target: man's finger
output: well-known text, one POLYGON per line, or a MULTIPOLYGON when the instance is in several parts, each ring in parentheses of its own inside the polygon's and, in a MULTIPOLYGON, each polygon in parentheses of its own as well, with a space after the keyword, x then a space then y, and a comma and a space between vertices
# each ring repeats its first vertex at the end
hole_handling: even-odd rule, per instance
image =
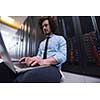
POLYGON ((37 63, 37 61, 36 61, 32 63, 31 66, 35 66, 37 63))
POLYGON ((22 57, 24 58, 19 59, 19 62, 25 62, 25 58, 27 57, 22 57))
POLYGON ((35 62, 31 60, 32 61, 27 62, 27 65, 30 66, 31 66, 32 62, 33 63, 35 62))

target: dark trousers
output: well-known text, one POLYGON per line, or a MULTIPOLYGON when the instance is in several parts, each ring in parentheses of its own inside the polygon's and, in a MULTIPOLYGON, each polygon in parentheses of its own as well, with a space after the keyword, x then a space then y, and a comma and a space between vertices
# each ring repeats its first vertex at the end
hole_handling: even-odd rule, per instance
POLYGON ((0 82, 4 82, 9 83, 13 82, 18 83, 59 83, 61 78, 61 75, 58 69, 58 68, 55 67, 57 66, 52 66, 41 68, 34 69, 24 72, 17 74, 16 74, 11 71, 12 70, 7 67, 9 66, 7 66, 2 63, 1 65, 0 63, 0 82))

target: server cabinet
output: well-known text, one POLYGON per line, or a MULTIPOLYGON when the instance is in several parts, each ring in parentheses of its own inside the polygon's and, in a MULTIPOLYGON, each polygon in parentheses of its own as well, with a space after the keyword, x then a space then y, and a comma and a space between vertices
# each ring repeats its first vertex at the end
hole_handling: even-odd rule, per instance
POLYGON ((35 56, 37 53, 40 41, 44 38, 43 33, 42 35, 39 29, 38 22, 39 16, 28 16, 24 23, 23 24, 22 28, 19 30, 18 30, 16 34, 19 36, 18 45, 18 51, 16 51, 17 53, 17 58, 20 58, 24 56, 35 56))
POLYGON ((76 29, 75 31, 75 23, 77 23, 72 21, 74 20, 75 22, 74 18, 76 17, 68 16, 60 16, 59 18, 58 16, 59 25, 59 29, 60 33, 62 33, 65 38, 67 42, 67 59, 66 64, 65 62, 62 68, 63 71, 68 71, 78 73, 82 73, 82 69, 80 65, 81 65, 80 58, 81 58, 80 53, 79 38, 76 38, 79 36, 76 31, 78 30, 76 29))
MULTIPOLYGON (((99 40, 100 42, 99 30, 100 26, 99 19, 100 17, 90 16, 60 16, 59 20, 63 19, 64 20, 67 36, 68 53, 67 58, 68 59, 66 63, 64 65, 62 69, 62 70, 67 71, 68 71, 81 74, 93 76, 100 77, 100 60, 100 47, 99 40)), ((62 27, 64 27, 63 24, 62 25, 60 20, 59 26, 62 27)), ((64 32, 64 28, 62 28, 61 31, 62 32, 64 32)))

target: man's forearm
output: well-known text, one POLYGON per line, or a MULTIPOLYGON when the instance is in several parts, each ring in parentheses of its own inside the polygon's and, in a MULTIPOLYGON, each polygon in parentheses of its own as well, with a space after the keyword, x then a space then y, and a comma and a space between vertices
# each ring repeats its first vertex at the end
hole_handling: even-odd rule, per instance
POLYGON ((58 64, 58 63, 55 58, 52 57, 50 58, 40 60, 39 64, 42 65, 46 64, 48 65, 52 65, 55 64, 53 65, 57 64, 58 64))

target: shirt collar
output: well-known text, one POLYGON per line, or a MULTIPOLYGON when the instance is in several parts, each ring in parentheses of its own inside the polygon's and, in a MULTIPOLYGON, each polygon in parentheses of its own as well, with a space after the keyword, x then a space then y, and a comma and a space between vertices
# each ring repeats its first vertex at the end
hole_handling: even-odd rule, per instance
POLYGON ((54 35, 55 34, 51 34, 50 37, 53 37, 54 35))
POLYGON ((53 32, 51 35, 49 35, 50 38, 54 36, 53 32))

